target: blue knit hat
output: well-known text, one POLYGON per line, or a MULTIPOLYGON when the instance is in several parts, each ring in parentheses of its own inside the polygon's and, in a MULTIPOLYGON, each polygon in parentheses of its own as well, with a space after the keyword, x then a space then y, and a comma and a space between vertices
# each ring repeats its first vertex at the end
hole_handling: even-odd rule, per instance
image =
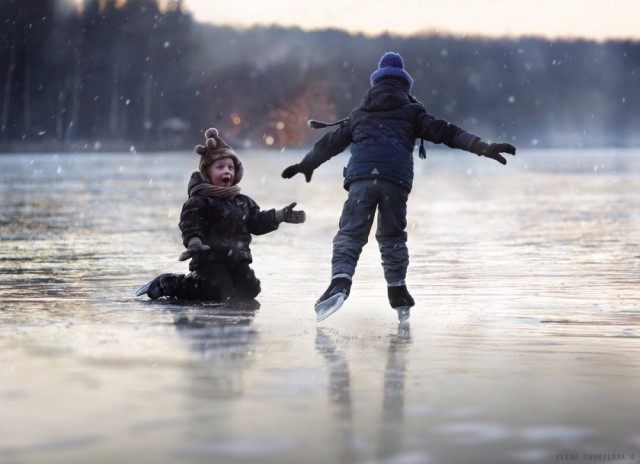
POLYGON ((408 86, 407 91, 410 91, 413 83, 413 79, 404 68, 404 63, 400 54, 393 52, 387 52, 381 57, 377 70, 372 73, 370 79, 372 85, 376 84, 379 80, 386 78, 397 78, 405 81, 408 86))

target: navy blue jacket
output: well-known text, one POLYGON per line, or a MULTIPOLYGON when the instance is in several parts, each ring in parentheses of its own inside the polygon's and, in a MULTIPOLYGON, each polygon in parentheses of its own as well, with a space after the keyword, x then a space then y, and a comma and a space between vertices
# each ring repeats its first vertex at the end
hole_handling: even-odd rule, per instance
POLYGON ((479 137, 443 120, 439 120, 427 113, 425 107, 403 89, 402 83, 395 79, 390 78, 381 80, 369 89, 363 98, 361 105, 353 110, 348 118, 335 129, 323 136, 306 155, 300 164, 307 169, 313 170, 351 145, 351 156, 346 169, 344 184, 347 191, 351 182, 362 179, 384 179, 398 184, 411 191, 413 180, 413 151, 417 138, 471 152, 479 137))

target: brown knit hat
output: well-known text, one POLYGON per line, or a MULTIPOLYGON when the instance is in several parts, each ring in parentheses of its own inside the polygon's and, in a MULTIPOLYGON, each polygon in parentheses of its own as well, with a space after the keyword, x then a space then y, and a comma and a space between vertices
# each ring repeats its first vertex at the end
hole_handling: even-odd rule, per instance
POLYGON ((204 179, 209 179, 207 172, 209 168, 215 161, 220 159, 229 158, 233 160, 235 167, 235 176, 233 185, 238 184, 243 176, 243 166, 238 156, 232 148, 219 136, 219 131, 215 128, 208 128, 205 133, 206 140, 205 145, 196 145, 195 152, 201 156, 199 167, 200 173, 204 179))

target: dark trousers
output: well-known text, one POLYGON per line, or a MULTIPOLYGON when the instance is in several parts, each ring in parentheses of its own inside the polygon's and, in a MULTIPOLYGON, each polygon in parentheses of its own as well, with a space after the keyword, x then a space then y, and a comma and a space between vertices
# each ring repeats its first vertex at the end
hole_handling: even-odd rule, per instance
POLYGON ((349 187, 349 193, 340 218, 339 229, 333 241, 332 278, 353 276, 362 250, 367 241, 377 211, 377 220, 376 237, 381 255, 385 279, 388 285, 397 285, 405 280, 409 261, 406 227, 407 203, 409 192, 404 188, 391 182, 380 180, 363 180, 353 182, 349 187))
POLYGON ((175 290, 171 296, 181 299, 192 300, 206 300, 223 301, 229 299, 239 299, 243 300, 255 298, 261 291, 260 282, 248 264, 238 264, 234 265, 225 263, 211 262, 202 265, 196 270, 186 275, 179 275, 175 290))

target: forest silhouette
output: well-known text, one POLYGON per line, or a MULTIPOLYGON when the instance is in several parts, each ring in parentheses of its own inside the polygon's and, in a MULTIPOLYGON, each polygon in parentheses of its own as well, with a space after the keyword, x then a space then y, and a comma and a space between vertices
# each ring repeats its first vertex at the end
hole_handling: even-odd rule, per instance
POLYGON ((369 78, 384 51, 399 51, 414 82, 413 95, 425 104, 430 113, 493 141, 506 141, 525 147, 637 146, 640 141, 640 41, 551 41, 543 38, 493 39, 471 36, 422 35, 414 37, 353 35, 339 30, 305 31, 296 28, 258 27, 243 30, 200 23, 176 0, 161 8, 157 0, 85 0, 80 10, 63 0, 0 0, 0 151, 42 151, 175 150, 188 149, 201 140, 204 129, 216 125, 234 146, 241 148, 297 148, 309 146, 320 134, 307 128, 307 118, 333 120, 347 116, 369 86, 369 78))

